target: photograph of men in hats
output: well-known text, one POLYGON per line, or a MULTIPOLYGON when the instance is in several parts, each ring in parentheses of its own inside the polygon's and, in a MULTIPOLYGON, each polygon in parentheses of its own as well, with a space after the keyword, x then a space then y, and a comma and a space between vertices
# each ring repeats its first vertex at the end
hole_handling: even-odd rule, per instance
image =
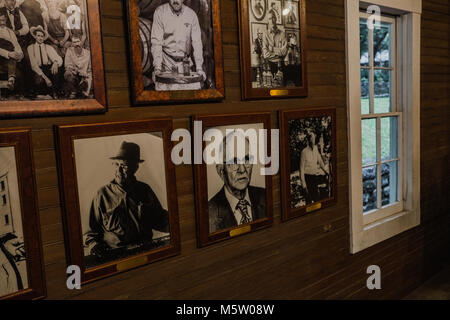
POLYGON ((126 257, 156 248, 167 244, 170 238, 169 229, 169 220, 165 190, 164 165, 164 160, 155 158, 163 154, 161 138, 147 134, 107 137, 87 139, 76 145, 77 169, 84 172, 78 173, 78 179, 79 185, 86 185, 89 190, 89 194, 85 193, 85 188, 79 187, 83 230, 86 267, 92 267, 110 261, 126 257), (155 153, 156 147, 161 147, 161 153, 155 153), (144 151, 145 157, 141 151, 141 146, 146 146, 144 151), (110 162, 112 166, 105 166, 105 161, 110 162), (102 139, 104 143, 99 143, 98 139, 102 139), (99 163, 93 167, 92 163, 99 163), (136 175, 141 171, 140 177, 136 175), (155 149, 151 150, 152 144, 155 149), (97 158, 94 162, 92 158, 97 158))
POLYGON ((93 98, 91 66, 91 56, 88 30, 87 25, 87 0, 0 0, 0 100, 18 101, 37 100, 73 99, 86 99, 93 98))

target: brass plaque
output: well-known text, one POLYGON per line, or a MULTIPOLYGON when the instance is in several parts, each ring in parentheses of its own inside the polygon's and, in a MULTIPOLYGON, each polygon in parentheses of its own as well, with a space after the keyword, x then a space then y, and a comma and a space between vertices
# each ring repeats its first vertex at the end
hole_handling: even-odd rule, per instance
POLYGON ((147 256, 142 256, 137 258, 125 261, 126 262, 118 263, 116 267, 116 268, 119 272, 127 270, 146 264, 148 261, 147 256))
POLYGON ((271 96, 285 96, 289 95, 289 90, 271 90, 270 93, 271 96))
POLYGON ((195 92, 193 91, 188 91, 181 90, 177 91, 170 91, 169 94, 170 98, 173 99, 191 99, 195 98, 195 92))
POLYGON ((251 226, 249 225, 243 227, 231 230, 229 234, 231 238, 239 235, 247 233, 251 231, 251 226))
POLYGON ((322 203, 318 203, 314 204, 306 208, 306 212, 308 213, 318 210, 322 208, 322 203))

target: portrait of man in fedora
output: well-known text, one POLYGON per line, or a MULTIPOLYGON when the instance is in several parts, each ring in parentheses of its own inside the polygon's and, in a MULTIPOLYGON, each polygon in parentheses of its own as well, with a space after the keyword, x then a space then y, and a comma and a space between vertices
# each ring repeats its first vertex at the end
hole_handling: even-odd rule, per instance
POLYGON ((134 253, 152 249, 159 246, 153 239, 153 230, 164 232, 169 232, 169 219, 167 211, 163 208, 155 193, 149 185, 136 179, 135 175, 140 166, 145 160, 141 159, 140 146, 132 142, 123 141, 116 155, 112 156, 113 176, 112 180, 98 190, 91 203, 89 214, 89 225, 84 235, 84 246, 90 254, 90 259, 94 256, 96 264, 128 256, 134 253))
POLYGON ((31 69, 33 72, 33 87, 32 85, 33 96, 35 96, 39 99, 50 98, 58 99, 58 88, 62 79, 61 74, 61 67, 63 64, 63 60, 52 46, 43 42, 48 38, 48 34, 41 25, 36 27, 31 27, 30 32, 31 36, 35 39, 35 43, 28 46, 27 50, 30 62, 31 69))

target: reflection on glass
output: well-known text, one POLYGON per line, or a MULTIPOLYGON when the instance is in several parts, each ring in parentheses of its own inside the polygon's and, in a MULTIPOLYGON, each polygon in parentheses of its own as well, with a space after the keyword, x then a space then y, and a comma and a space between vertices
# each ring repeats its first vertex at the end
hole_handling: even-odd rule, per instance
POLYGON ((380 28, 375 27, 373 31, 374 43, 373 42, 374 50, 374 67, 391 67, 390 59, 391 61, 391 25, 387 23, 382 23, 380 28))
POLYGON ((386 113, 391 111, 391 70, 374 70, 374 113, 386 113))
POLYGON ((398 156, 398 117, 382 117, 381 120, 381 156, 382 160, 387 160, 396 159, 398 156))
POLYGON ((363 211, 364 213, 372 210, 377 209, 377 166, 367 167, 362 169, 363 189, 363 211))
POLYGON ((377 144, 376 123, 376 119, 363 119, 362 122, 362 165, 366 165, 375 163, 377 158, 377 144))
POLYGON ((369 69, 361 69, 361 113, 364 114, 369 114, 370 112, 370 85, 369 76, 370 74, 369 69))
POLYGON ((382 206, 386 206, 394 203, 398 201, 398 161, 390 162, 382 165, 381 182, 382 206))
POLYGON ((369 53, 368 38, 368 34, 367 19, 360 19, 360 60, 361 66, 368 66, 369 64, 369 53))

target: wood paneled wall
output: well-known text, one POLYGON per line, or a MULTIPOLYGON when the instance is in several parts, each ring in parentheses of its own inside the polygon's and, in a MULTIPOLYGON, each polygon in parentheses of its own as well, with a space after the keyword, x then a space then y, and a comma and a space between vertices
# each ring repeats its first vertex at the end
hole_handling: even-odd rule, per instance
POLYGON ((30 126, 32 130, 48 295, 50 299, 246 299, 363 298, 400 298, 439 269, 441 261, 449 257, 450 233, 449 191, 450 137, 449 123, 450 93, 450 23, 449 0, 423 0, 422 39, 421 172, 422 225, 355 255, 349 253, 348 161, 346 99, 345 50, 345 21, 343 0, 306 0, 309 97, 302 99, 244 102, 240 100, 240 78, 237 9, 237 0, 221 0, 226 99, 220 103, 172 105, 168 106, 130 107, 128 56, 124 2, 120 0, 101 0, 106 77, 109 111, 104 115, 8 120, 1 120, 1 127, 30 126), (284 223, 280 223, 280 197, 279 176, 273 177, 274 227, 202 249, 196 247, 193 179, 191 166, 183 165, 176 168, 177 185, 182 247, 181 255, 127 272, 84 286, 82 290, 68 291, 66 287, 64 242, 52 125, 134 119, 165 115, 174 117, 174 128, 189 128, 189 117, 194 114, 257 111, 271 111, 273 127, 278 127, 277 110, 304 107, 330 107, 337 107, 338 202, 336 206, 284 223), (366 267, 373 264, 380 265, 382 272, 382 290, 370 291, 366 288, 366 267))

